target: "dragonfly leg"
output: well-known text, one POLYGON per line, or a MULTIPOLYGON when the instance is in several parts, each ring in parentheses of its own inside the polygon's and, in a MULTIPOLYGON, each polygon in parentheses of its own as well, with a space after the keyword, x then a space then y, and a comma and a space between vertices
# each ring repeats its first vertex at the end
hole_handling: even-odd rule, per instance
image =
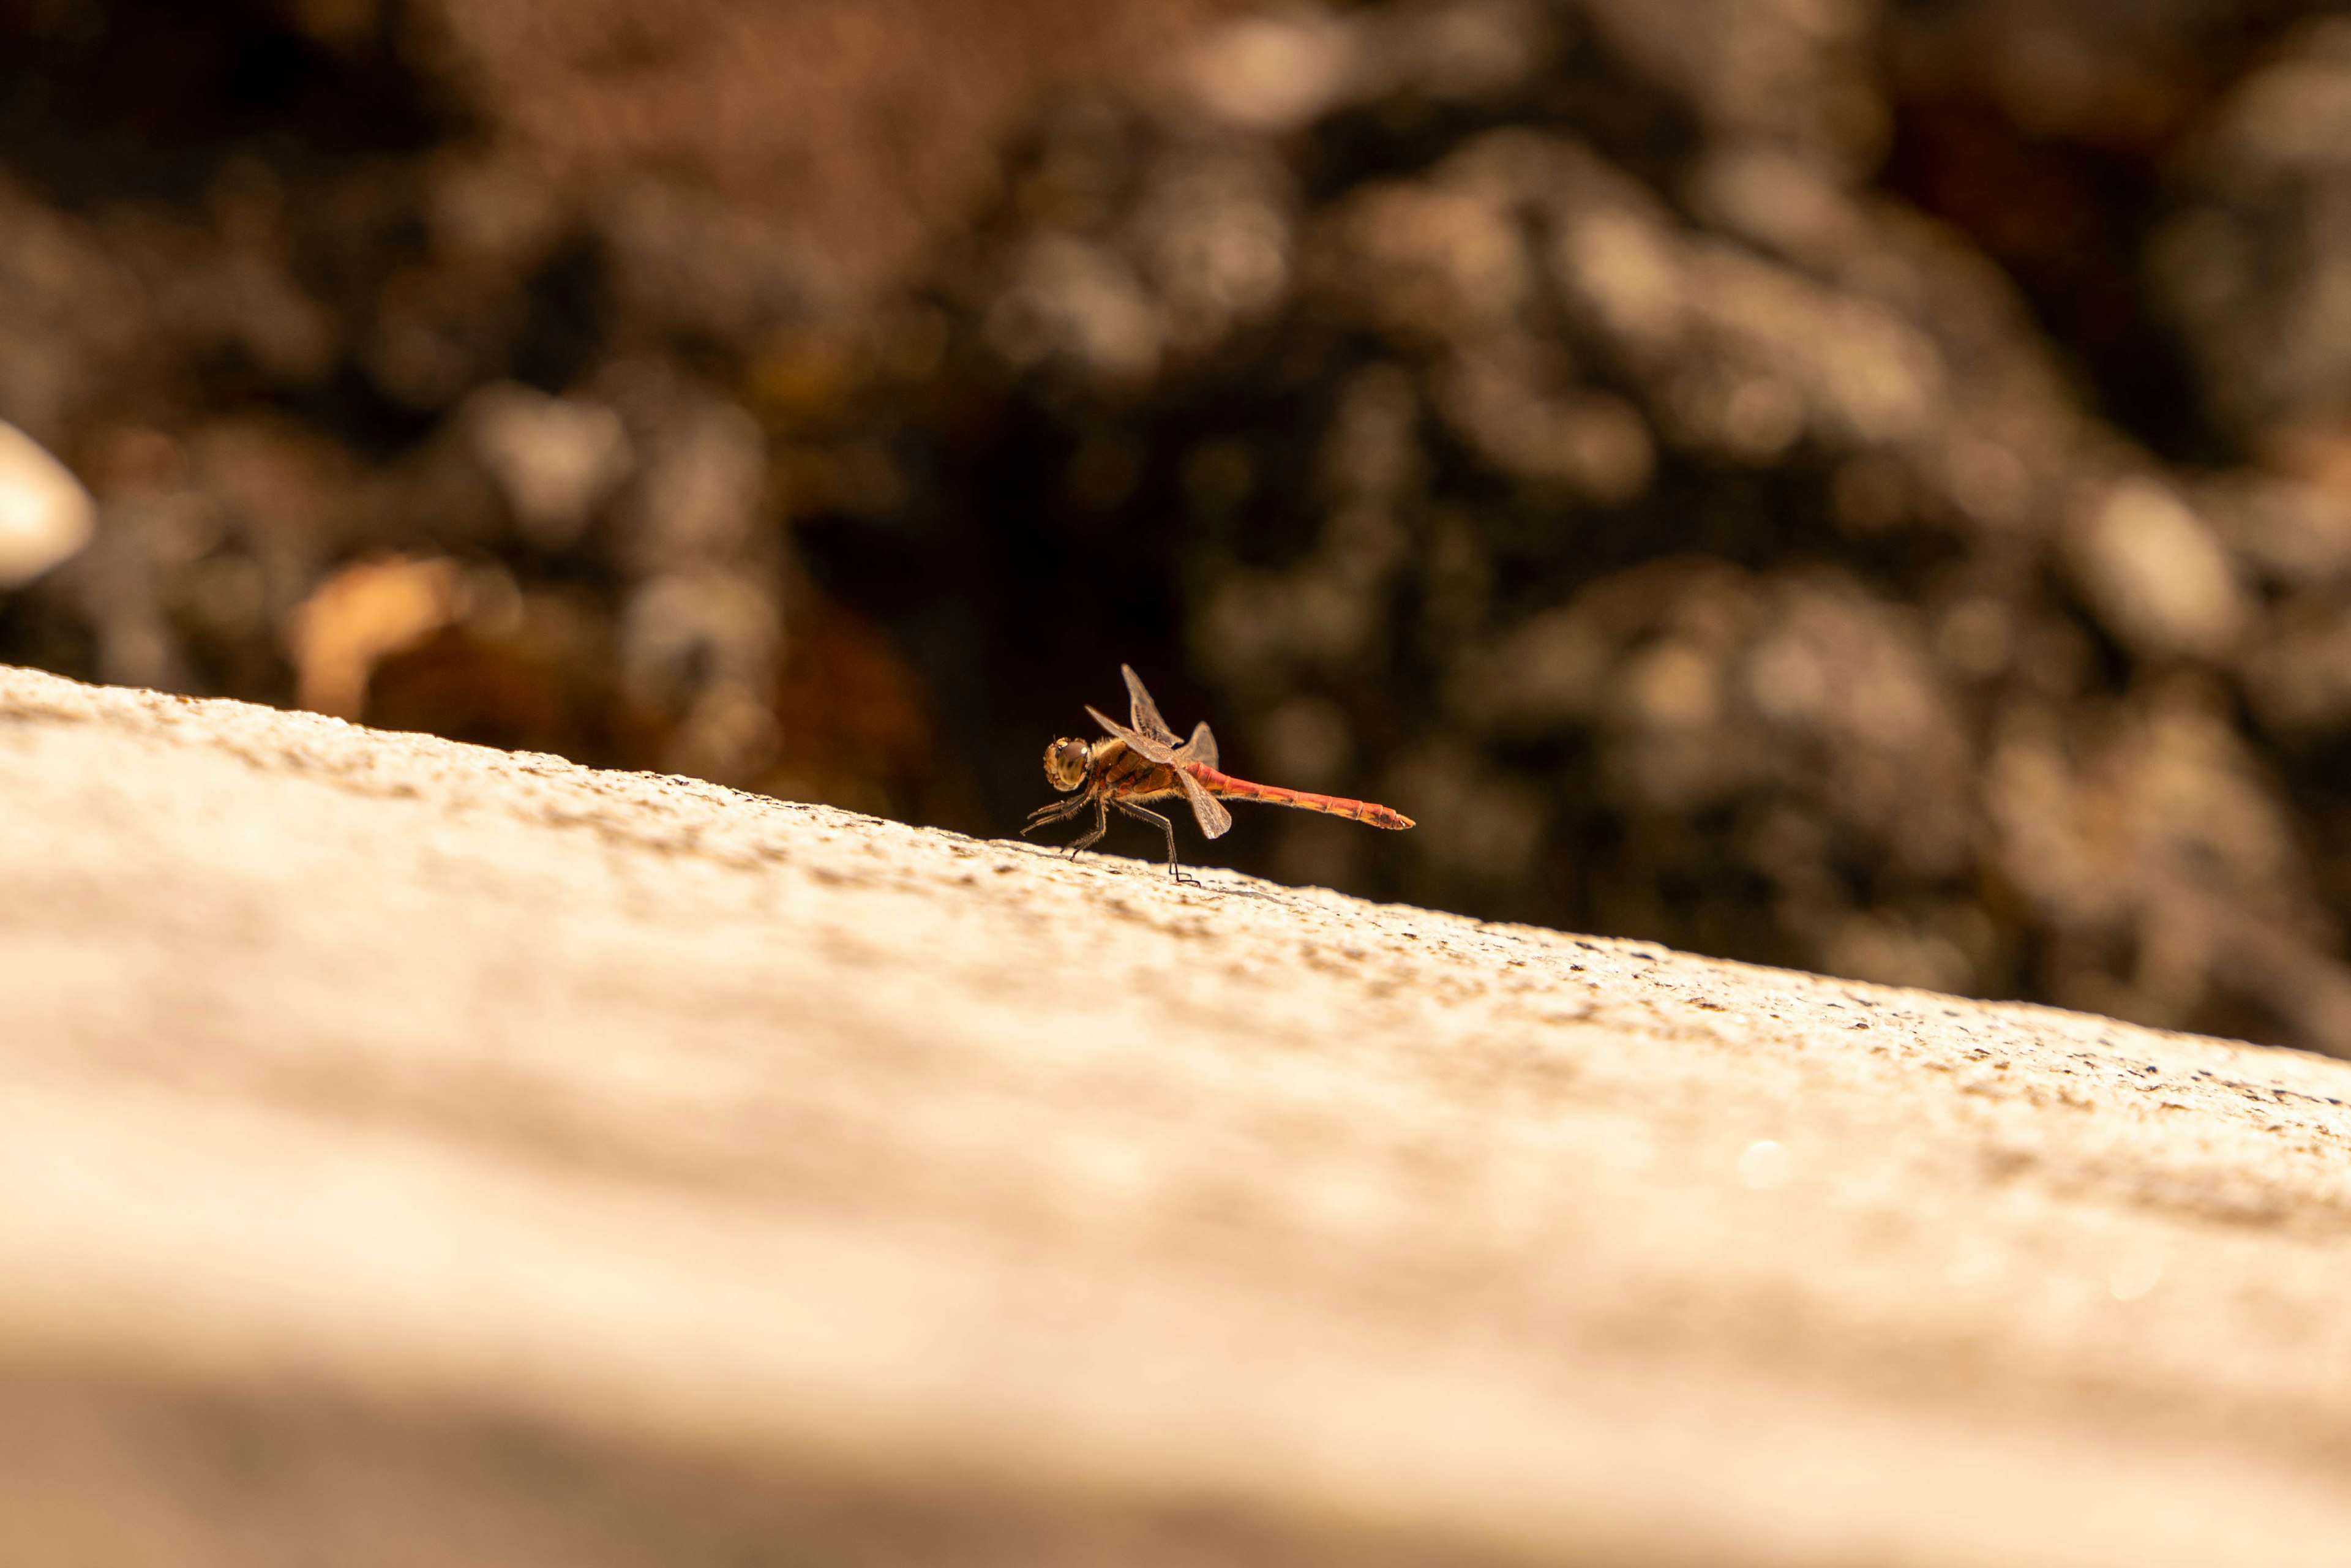
POLYGON ((1087 803, 1086 797, 1081 796, 1072 800, 1050 803, 1034 810, 1029 815, 1028 823, 1021 831, 1023 836, 1038 828, 1050 825, 1068 819, 1082 810, 1087 803))
POLYGON ((1069 850, 1073 859, 1078 852, 1089 848, 1102 838, 1107 831, 1107 804, 1098 797, 1093 802, 1096 812, 1096 821, 1092 830, 1070 845, 1069 850))
POLYGON ((1167 852, 1167 867, 1172 876, 1178 882, 1186 882, 1178 863, 1172 823, 1166 816, 1129 801, 1113 798, 1113 802, 1123 813, 1158 827, 1165 836, 1167 852))

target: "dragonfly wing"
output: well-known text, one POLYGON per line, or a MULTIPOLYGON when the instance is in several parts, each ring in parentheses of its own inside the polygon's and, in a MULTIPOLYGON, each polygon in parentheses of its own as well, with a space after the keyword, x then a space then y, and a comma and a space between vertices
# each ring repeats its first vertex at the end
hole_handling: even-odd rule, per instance
POLYGON ((1177 745, 1178 738, 1166 723, 1135 672, 1129 665, 1122 664, 1122 672, 1131 696, 1131 714, 1133 728, 1171 748, 1177 745))
POLYGON ((1233 826, 1230 813, 1221 801, 1210 794, 1188 770, 1178 768, 1176 775, 1204 836, 1212 840, 1222 836, 1233 826))
POLYGON ((1149 761, 1164 764, 1173 764, 1176 760, 1176 751, 1171 744, 1151 738, 1113 720, 1090 706, 1086 710, 1105 731, 1126 743, 1128 747, 1149 761))
POLYGON ((1219 768, 1219 756, 1217 743, 1208 725, 1204 721, 1196 726, 1189 741, 1183 749, 1182 755, 1186 762, 1203 765, 1212 769, 1219 768))

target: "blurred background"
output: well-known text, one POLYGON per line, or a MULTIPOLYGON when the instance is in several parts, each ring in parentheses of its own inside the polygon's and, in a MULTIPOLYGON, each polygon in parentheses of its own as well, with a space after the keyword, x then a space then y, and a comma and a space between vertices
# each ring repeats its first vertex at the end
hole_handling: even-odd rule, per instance
MULTIPOLYGON (((83 678, 255 700, 1003 836, 1047 799, 1038 757, 1136 664, 1177 727, 1212 720, 1234 772, 1385 801, 1420 820, 1407 836, 1264 810, 1186 857, 1465 913, 2351 1053, 2351 19, 2288 0, 1427 0, 1270 10, 1212 0, 5 0, 0 37, 0 658, 83 678)), ((1123 824, 1109 847, 1155 856, 1155 834, 1123 824)))

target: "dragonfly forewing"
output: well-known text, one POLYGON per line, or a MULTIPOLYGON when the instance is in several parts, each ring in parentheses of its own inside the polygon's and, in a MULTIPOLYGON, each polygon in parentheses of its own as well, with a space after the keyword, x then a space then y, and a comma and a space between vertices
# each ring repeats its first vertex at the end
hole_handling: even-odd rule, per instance
POLYGON ((1196 727, 1190 740, 1183 749, 1182 758, 1187 763, 1204 765, 1213 770, 1219 768, 1219 760, 1217 745, 1207 723, 1203 721, 1196 727))
POLYGON ((1172 749, 1178 744, 1178 737, 1166 722, 1131 665, 1122 664, 1122 672, 1131 695, 1131 720, 1134 729, 1172 749))
POLYGON ((1166 742, 1152 738, 1111 719, 1089 705, 1086 710, 1104 730, 1121 740, 1148 761, 1173 766, 1176 754, 1172 737, 1166 742))

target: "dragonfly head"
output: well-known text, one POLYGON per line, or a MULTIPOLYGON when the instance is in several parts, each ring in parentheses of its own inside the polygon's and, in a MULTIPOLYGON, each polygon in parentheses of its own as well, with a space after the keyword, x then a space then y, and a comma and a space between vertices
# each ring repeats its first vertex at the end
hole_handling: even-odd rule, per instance
POLYGON ((1090 767, 1092 747, 1085 741, 1067 737, 1057 739, 1048 747, 1044 757, 1044 768, 1050 783, 1058 791, 1068 792, 1078 789, 1084 781, 1090 767))

